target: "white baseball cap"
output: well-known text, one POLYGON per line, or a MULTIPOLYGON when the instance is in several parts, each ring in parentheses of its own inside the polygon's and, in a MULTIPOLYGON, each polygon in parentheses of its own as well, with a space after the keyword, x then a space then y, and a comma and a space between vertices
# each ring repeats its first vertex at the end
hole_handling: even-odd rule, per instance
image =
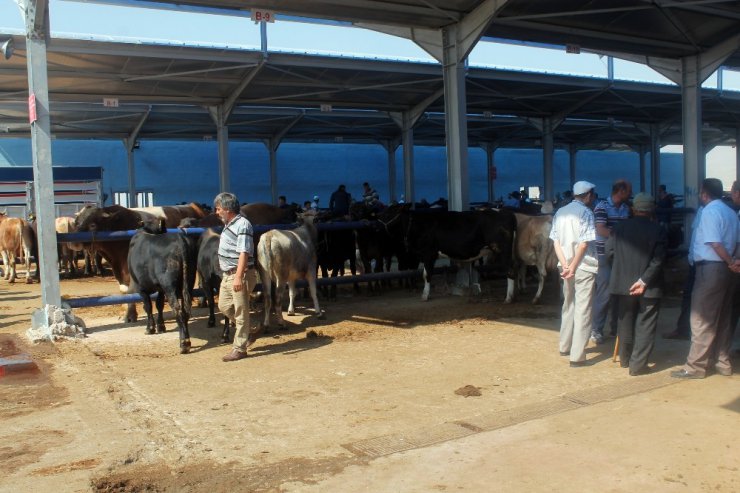
POLYGON ((316 194, 313 198, 313 200, 317 201, 319 200, 319 196, 317 195, 316 194))
POLYGON ((585 181, 579 181, 574 184, 573 189, 573 194, 577 196, 577 195, 581 195, 586 193, 596 188, 595 184, 585 181))

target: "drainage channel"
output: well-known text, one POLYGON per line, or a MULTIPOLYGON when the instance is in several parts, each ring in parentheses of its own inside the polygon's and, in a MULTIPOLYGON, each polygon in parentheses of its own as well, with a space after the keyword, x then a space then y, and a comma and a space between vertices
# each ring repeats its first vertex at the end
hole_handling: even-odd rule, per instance
POLYGON ((370 458, 376 458, 396 453, 429 446, 487 431, 491 431, 600 403, 614 400, 660 388, 677 382, 666 375, 657 374, 627 381, 574 392, 545 401, 526 405, 481 416, 408 431, 403 433, 386 435, 341 445, 355 455, 370 458))

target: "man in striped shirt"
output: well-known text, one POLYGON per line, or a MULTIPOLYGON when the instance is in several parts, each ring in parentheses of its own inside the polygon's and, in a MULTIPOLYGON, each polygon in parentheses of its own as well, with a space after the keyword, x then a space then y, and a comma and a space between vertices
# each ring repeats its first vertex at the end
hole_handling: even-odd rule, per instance
POLYGON ((617 180, 612 187, 611 195, 607 199, 598 201, 594 209, 594 213, 596 232, 596 245, 599 266, 595 284, 595 291, 593 299, 593 326, 591 336, 591 341, 601 345, 604 341, 604 330, 609 309, 611 295, 609 291, 609 283, 611 268, 605 257, 605 244, 615 224, 630 217, 630 210, 628 201, 632 193, 632 184, 625 180, 617 180))
POLYGON ((219 294, 219 310, 229 319, 235 322, 235 334, 232 350, 221 359, 225 362, 236 361, 247 357, 247 348, 250 338, 249 295, 256 283, 256 272, 254 266, 253 228, 250 222, 240 214, 240 205, 236 196, 227 192, 215 196, 214 205, 216 213, 224 222, 225 226, 221 234, 218 251, 219 264, 223 274, 219 294))

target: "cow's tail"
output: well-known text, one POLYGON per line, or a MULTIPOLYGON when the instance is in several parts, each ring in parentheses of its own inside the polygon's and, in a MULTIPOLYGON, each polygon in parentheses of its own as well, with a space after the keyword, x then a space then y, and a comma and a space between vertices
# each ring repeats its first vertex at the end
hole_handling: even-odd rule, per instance
POLYGON ((272 268, 270 257, 272 235, 268 233, 262 235, 257 246, 257 257, 255 260, 255 264, 258 270, 260 276, 260 280, 262 284, 263 298, 270 297, 270 304, 274 307, 274 301, 273 294, 274 290, 271 282, 272 268), (269 290, 265 288, 267 284, 271 287, 269 290))
POLYGON ((183 284, 182 299, 183 297, 183 311, 189 318, 191 314, 192 304, 192 290, 194 286, 195 274, 192 259, 193 254, 187 239, 183 237, 182 240, 182 245, 184 250, 183 255, 183 264, 182 268, 183 284))

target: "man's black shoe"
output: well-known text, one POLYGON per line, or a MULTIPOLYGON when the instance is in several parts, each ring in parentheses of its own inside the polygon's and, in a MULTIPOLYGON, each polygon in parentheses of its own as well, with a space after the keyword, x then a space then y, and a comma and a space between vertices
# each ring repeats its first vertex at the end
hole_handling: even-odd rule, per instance
POLYGON ((570 361, 570 367, 582 367, 587 365, 587 361, 585 360, 583 361, 570 361))

